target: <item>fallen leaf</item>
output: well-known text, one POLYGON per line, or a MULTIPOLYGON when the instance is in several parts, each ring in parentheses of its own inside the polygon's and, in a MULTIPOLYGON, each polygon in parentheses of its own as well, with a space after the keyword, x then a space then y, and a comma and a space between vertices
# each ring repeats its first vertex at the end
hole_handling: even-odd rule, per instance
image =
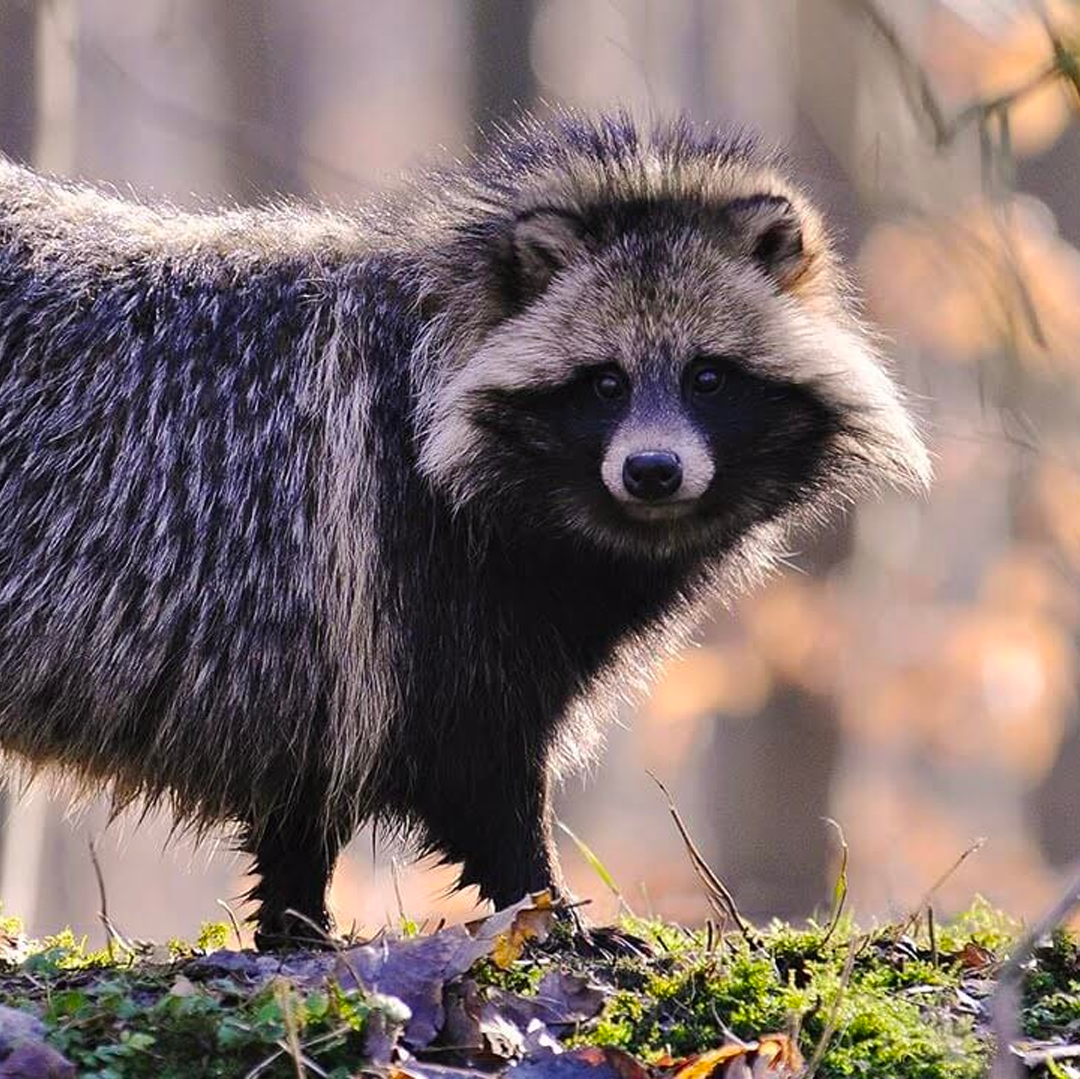
POLYGON ((804 1061, 795 1041, 787 1035, 778 1033, 765 1036, 759 1040, 753 1072, 755 1079, 759 1076, 793 1076, 804 1067, 804 1061))
POLYGON ((547 1054, 536 1059, 530 1059, 514 1066, 505 1073, 505 1079, 648 1079, 649 1073, 640 1063, 624 1051, 610 1048, 588 1047, 557 1054, 547 1054))
POLYGON ((462 926, 447 928, 428 937, 405 939, 386 937, 376 942, 345 951, 339 956, 334 975, 343 988, 354 988, 358 977, 363 988, 397 998, 406 1005, 410 1013, 403 1035, 405 1044, 414 1049, 429 1046, 442 1028, 445 1018, 443 996, 445 984, 465 973, 477 960, 488 953, 490 942, 485 939, 476 939, 462 926))
POLYGON ((756 1046, 756 1042, 748 1045, 733 1043, 714 1050, 708 1051, 678 1063, 674 1079, 708 1079, 721 1066, 734 1059, 743 1057, 750 1046, 756 1046))
POLYGON ((993 952, 973 941, 968 941, 955 956, 962 969, 972 971, 980 971, 995 964, 998 960, 993 952))
POLYGON ((524 1049, 526 1056, 531 1058, 549 1054, 561 1054, 565 1051, 563 1046, 556 1036, 538 1019, 533 1019, 529 1024, 525 1032, 524 1049))
POLYGON ((76 1073, 75 1067, 55 1049, 42 1042, 23 1042, 0 1062, 0 1079, 75 1079, 76 1073))
POLYGON ((508 969, 521 955, 527 942, 531 940, 544 941, 554 925, 557 914, 557 908, 549 891, 545 890, 528 896, 520 902, 480 920, 468 923, 467 928, 477 940, 489 941, 489 953, 494 963, 502 969, 508 969))
POLYGON ((365 1021, 363 1034, 365 1059, 375 1064, 386 1065, 394 1061, 403 1030, 411 1015, 407 1006, 397 998, 375 993, 368 1001, 374 1006, 365 1021))
POLYGON ((0 1055, 10 1052, 24 1042, 43 1041, 45 1033, 45 1027, 41 1020, 28 1012, 0 1004, 0 1055))
POLYGON ((391 1069, 387 1074, 388 1079, 476 1079, 477 1073, 474 1069, 438 1064, 424 1061, 410 1060, 391 1069))
POLYGON ((509 1017, 483 999, 479 986, 469 978, 447 988, 445 998, 445 1019, 440 1042, 461 1052, 469 1066, 478 1067, 487 1070, 523 1057, 525 1049, 524 1027, 520 1027, 509 1017))
POLYGON ((805 1065, 796 1043, 787 1034, 768 1034, 757 1040, 743 1043, 734 1042, 685 1060, 675 1062, 672 1066, 677 1068, 673 1079, 762 1079, 792 1079, 805 1065))
POLYGON ((548 972, 541 981, 534 996, 524 996, 495 988, 489 991, 488 998, 490 1005, 509 1018, 522 1030, 527 1030, 532 1022, 539 1021, 547 1027, 555 1029, 569 1027, 595 1017, 603 1007, 607 993, 584 976, 555 970, 548 972))
POLYGON ((1064 1044, 1056 1040, 1043 1041, 1025 1040, 1010 1045, 1010 1051, 1021 1059, 1027 1069, 1045 1068, 1052 1062, 1057 1063, 1080 1058, 1080 1044, 1064 1044))

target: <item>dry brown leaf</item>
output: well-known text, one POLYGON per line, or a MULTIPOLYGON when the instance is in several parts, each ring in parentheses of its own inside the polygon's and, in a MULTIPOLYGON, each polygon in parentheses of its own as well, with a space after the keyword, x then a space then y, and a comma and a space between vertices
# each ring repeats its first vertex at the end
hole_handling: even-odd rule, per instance
POLYGON ((804 1067, 804 1061, 795 1041, 787 1035, 778 1033, 765 1036, 760 1040, 753 1072, 754 1076, 785 1077, 794 1075, 804 1067))
POLYGON ((546 890, 531 895, 514 905, 497 912, 486 918, 469 923, 466 927, 476 940, 490 942, 490 955, 493 962, 502 969, 507 969, 520 957, 527 942, 531 940, 542 941, 546 939, 555 922, 557 908, 550 892, 546 890))
POLYGON ((636 1060, 623 1050, 590 1046, 559 1053, 544 1054, 534 1059, 522 1061, 505 1073, 506 1079, 592 1079, 649 1079, 650 1073, 636 1060))
POLYGON ((997 963, 997 958, 992 951, 972 941, 968 941, 957 954, 956 958, 963 970, 980 971, 997 963))
POLYGON ((787 1079, 796 1075, 804 1067, 804 1060, 795 1042, 786 1034, 777 1033, 744 1043, 734 1042, 691 1058, 671 1063, 677 1069, 673 1079, 735 1079, 739 1076, 749 1076, 753 1079, 787 1079))
POLYGON ((744 1056, 752 1045, 756 1047, 756 1043, 741 1044, 733 1043, 717 1049, 708 1051, 678 1063, 679 1070, 675 1074, 674 1079, 709 1079, 719 1067, 736 1058, 744 1056))

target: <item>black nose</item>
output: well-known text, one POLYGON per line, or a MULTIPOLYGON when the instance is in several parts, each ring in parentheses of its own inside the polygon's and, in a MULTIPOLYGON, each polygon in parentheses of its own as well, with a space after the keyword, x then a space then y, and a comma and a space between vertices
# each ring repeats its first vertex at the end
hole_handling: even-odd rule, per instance
POLYGON ((646 501, 657 501, 670 497, 679 489, 682 481, 682 464, 677 454, 667 451, 647 451, 633 454, 625 459, 623 469, 623 482, 628 492, 636 498, 646 501))

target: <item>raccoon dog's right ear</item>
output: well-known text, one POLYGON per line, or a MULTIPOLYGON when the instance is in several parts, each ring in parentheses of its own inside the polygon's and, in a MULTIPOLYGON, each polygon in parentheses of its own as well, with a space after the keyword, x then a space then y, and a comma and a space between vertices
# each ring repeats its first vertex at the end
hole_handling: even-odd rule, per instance
POLYGON ((573 212, 553 207, 543 207, 521 212, 514 220, 512 231, 512 250, 521 283, 530 299, 540 295, 548 286, 552 278, 586 250, 586 230, 584 222, 573 212))

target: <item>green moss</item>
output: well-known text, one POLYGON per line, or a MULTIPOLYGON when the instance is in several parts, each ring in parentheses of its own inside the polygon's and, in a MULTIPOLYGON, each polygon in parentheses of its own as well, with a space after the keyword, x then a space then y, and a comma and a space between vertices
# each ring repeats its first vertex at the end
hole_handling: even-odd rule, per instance
POLYGON ((611 1000, 593 1029, 578 1035, 578 1041, 623 1048, 646 1059, 696 1054, 723 1044, 731 1034, 747 1039, 800 1026, 800 1046, 809 1058, 822 1035, 834 1009, 838 1024, 818 1074, 823 1077, 887 1076, 902 1079, 975 1079, 984 1069, 988 1048, 972 1029, 971 1019, 948 1008, 960 975, 957 964, 903 956, 887 946, 888 934, 858 937, 850 924, 829 937, 817 924, 798 929, 776 922, 763 933, 760 948, 729 936, 723 947, 707 953, 702 935, 671 937, 672 948, 644 979, 640 989, 621 991, 611 1000), (845 986, 843 971, 852 938, 862 951, 845 986))
POLYGON ((229 942, 230 930, 227 924, 220 922, 203 922, 196 944, 197 950, 204 952, 210 952, 225 948, 229 942))
POLYGON ((480 986, 497 988, 511 992, 527 995, 535 993, 545 971, 544 964, 529 959, 525 959, 515 962, 508 968, 500 967, 489 959, 480 959, 473 967, 470 974, 480 986))
MULTIPOLYGON (((281 978, 254 992, 225 977, 198 985, 183 975, 184 963, 158 964, 122 951, 116 963, 68 931, 37 941, 18 937, 19 927, 12 924, 13 950, 20 958, 0 981, 0 1003, 36 1013, 45 1023, 47 1040, 74 1064, 80 1077, 91 1079, 208 1079, 240 1076, 270 1060, 258 1074, 270 1077, 295 1076, 295 1062, 280 1049, 290 1030, 305 1041, 307 1055, 335 1079, 354 1074, 356 1063, 363 1058, 363 1033, 373 1010, 385 1011, 393 1023, 402 1021, 398 1003, 329 985, 325 989, 303 990, 281 978)), ((227 928, 207 923, 195 944, 171 941, 168 950, 175 957, 190 957, 216 950, 227 942, 227 928)))
POLYGON ((635 917, 625 917, 622 922, 623 927, 630 933, 640 938, 662 955, 677 957, 692 951, 699 951, 705 945, 707 935, 705 931, 692 931, 675 924, 635 917))
POLYGON ((114 962, 106 950, 93 950, 88 948, 86 937, 76 938, 69 928, 39 941, 29 941, 24 944, 29 953, 22 965, 23 972, 39 975, 47 975, 60 972, 110 967, 114 962))
POLYGON ((1037 1038, 1049 1038, 1066 1030, 1075 1032, 1080 1030, 1080 981, 1074 981, 1065 989, 1051 992, 1034 1000, 1025 1007, 1023 1015, 1023 1028, 1026 1035, 1037 1038))
POLYGON ((1018 920, 994 907, 983 896, 977 896, 969 909, 938 929, 938 944, 942 953, 958 952, 968 943, 973 943, 999 955, 1007 953, 1008 949, 1021 933, 1022 925, 1018 920))
POLYGON ((362 1031, 372 1006, 358 993, 339 990, 301 992, 286 983, 277 981, 247 999, 185 982, 165 991, 159 979, 152 982, 127 978, 51 992, 42 1016, 49 1031, 48 1040, 77 1067, 79 1075, 101 1079, 184 1079, 238 1076, 271 1057, 277 1057, 261 1074, 272 1076, 295 1075, 295 1064, 279 1050, 291 1028, 310 1045, 309 1054, 325 1070, 347 1069, 362 1057, 362 1031))
POLYGON ((781 984, 776 967, 769 959, 744 951, 722 963, 715 957, 681 963, 671 972, 652 976, 641 990, 621 990, 604 1012, 595 1041, 617 1046, 647 1058, 666 1053, 682 1057, 726 1042, 725 1026, 741 1038, 783 1028, 793 1004, 797 1004, 799 992, 781 984))
MULTIPOLYGON (((907 996, 888 985, 888 979, 878 976, 863 978, 855 974, 841 996, 834 971, 815 980, 827 1015, 839 998, 836 1029, 819 1073, 822 1077, 889 1076, 899 1079, 972 1079, 983 1074, 989 1051, 985 1042, 974 1034, 970 1017, 954 1015, 948 1008, 947 994, 907 996)), ((823 1033, 826 1020, 820 1011, 806 1020, 803 1033, 803 1051, 811 1052, 823 1033)))
POLYGON ((1048 1038, 1058 1034, 1067 1034, 1074 1037, 1080 1030, 1080 949, 1074 936, 1063 930, 1056 930, 1048 940, 1036 947, 1030 968, 1025 979, 1024 990, 1023 1031, 1030 1037, 1048 1038))

